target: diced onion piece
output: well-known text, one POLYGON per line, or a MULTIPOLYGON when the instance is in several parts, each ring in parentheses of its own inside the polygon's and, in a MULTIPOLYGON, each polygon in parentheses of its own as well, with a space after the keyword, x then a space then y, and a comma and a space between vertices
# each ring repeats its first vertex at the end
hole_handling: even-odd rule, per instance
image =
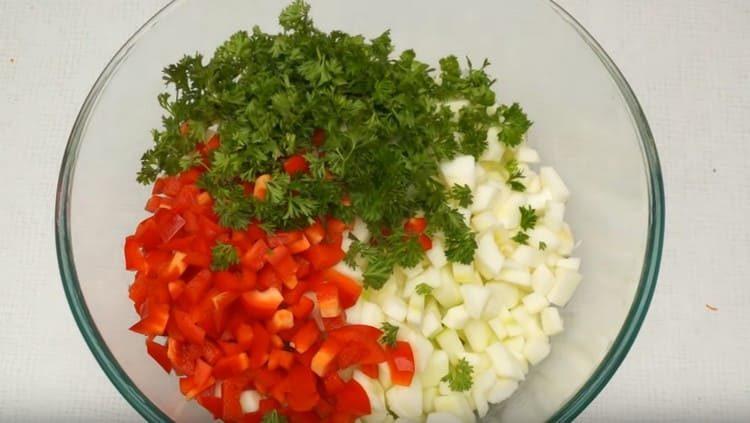
POLYGON ((547 307, 542 310, 540 314, 542 326, 543 330, 546 335, 551 336, 562 332, 563 328, 563 322, 561 317, 557 308, 553 307, 547 307))
POLYGON ((243 413, 252 413, 258 411, 261 398, 260 394, 254 390, 245 390, 240 395, 240 403, 243 413))
POLYGON ((358 218, 357 217, 354 221, 352 229, 351 234, 355 237, 361 242, 366 243, 370 240, 370 232, 365 222, 358 218))

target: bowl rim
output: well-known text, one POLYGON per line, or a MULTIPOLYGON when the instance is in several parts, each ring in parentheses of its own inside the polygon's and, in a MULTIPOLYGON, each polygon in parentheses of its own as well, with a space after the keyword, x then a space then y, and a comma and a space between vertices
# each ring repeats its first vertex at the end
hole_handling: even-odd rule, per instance
MULTIPOLYGON (((618 369, 634 342, 645 318, 656 287, 664 240, 665 200, 661 167, 653 135, 644 113, 631 87, 619 69, 597 41, 578 21, 554 0, 545 0, 549 5, 581 38, 591 49, 611 76, 626 103, 638 133, 647 177, 649 208, 648 234, 640 280, 629 311, 619 332, 608 352, 588 379, 568 401, 551 417, 550 421, 569 422, 579 415, 601 391, 618 369)), ((181 0, 172 0, 161 8, 136 31, 112 57, 90 90, 78 114, 68 139, 62 160, 56 193, 55 216, 55 240, 58 265, 66 297, 77 325, 85 341, 101 368, 120 393, 140 415, 148 421, 172 421, 167 415, 140 391, 118 363, 104 341, 94 322, 81 292, 72 251, 70 228, 70 198, 76 160, 81 138, 91 113, 102 90, 143 34, 171 9, 179 4, 181 0)))

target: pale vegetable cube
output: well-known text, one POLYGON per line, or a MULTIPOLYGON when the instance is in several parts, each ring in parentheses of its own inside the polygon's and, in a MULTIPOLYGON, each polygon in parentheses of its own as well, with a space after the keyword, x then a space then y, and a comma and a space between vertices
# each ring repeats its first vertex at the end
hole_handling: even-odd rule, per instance
POLYGON ((558 234, 560 240, 560 244, 557 249, 557 251, 560 255, 567 256, 571 254, 573 250, 575 243, 572 233, 569 226, 564 223, 558 234))
POLYGON ((563 322, 561 317, 557 308, 553 307, 547 307, 540 312, 542 326, 543 330, 546 335, 551 336, 562 332, 563 328, 563 322))
POLYGON ((440 304, 442 306, 446 308, 454 306, 463 302, 463 299, 460 292, 458 284, 454 281, 450 271, 446 267, 441 271, 442 281, 440 286, 434 289, 431 294, 440 304))
POLYGON ((370 232, 365 222, 358 218, 355 218, 351 232, 352 235, 357 238, 360 242, 367 243, 370 239, 370 232))
POLYGON ((495 370, 498 375, 504 377, 516 380, 523 380, 524 378, 523 372, 518 361, 506 348, 502 343, 496 342, 487 347, 486 351, 495 370))
POLYGON ((448 186, 458 185, 460 186, 467 185, 470 189, 474 190, 475 186, 475 167, 476 165, 474 156, 469 155, 456 156, 453 160, 442 162, 440 165, 441 172, 446 181, 448 186))
POLYGON ((385 316, 379 306, 373 303, 365 301, 362 305, 361 316, 360 323, 366 325, 377 327, 379 327, 385 319, 385 316))
POLYGON ((538 293, 542 295, 547 295, 549 291, 552 287, 555 281, 554 275, 549 269, 546 265, 543 264, 537 267, 536 267, 532 274, 531 279, 531 284, 534 292, 538 293))
POLYGON ((503 340, 507 335, 507 331, 505 325, 500 317, 496 317, 486 322, 492 330, 498 340, 503 340))
POLYGON ((501 203, 496 203, 494 207, 495 215, 503 226, 508 229, 513 229, 519 227, 521 215, 519 207, 525 203, 525 197, 519 193, 513 192, 501 203))
POLYGON ((462 285, 460 288, 464 302, 463 306, 470 317, 477 319, 480 317, 490 297, 491 293, 490 289, 481 285, 462 285))
POLYGON ((485 211, 473 216, 471 224, 474 229, 478 232, 483 232, 491 229, 498 225, 499 225, 499 221, 491 211, 485 211))
POLYGON ((536 292, 532 292, 534 293, 529 294, 522 299, 524 306, 530 314, 535 314, 541 312, 549 303, 545 296, 536 292))
POLYGON ((520 336, 524 334, 524 329, 518 324, 514 322, 512 323, 505 323, 505 328, 507 333, 507 337, 511 337, 520 336))
POLYGON ((441 268, 447 264, 447 260, 444 249, 443 240, 439 237, 433 237, 432 242, 432 248, 424 253, 432 265, 432 267, 437 269, 441 268))
POLYGON ((539 335, 543 333, 536 317, 531 315, 524 306, 519 306, 511 310, 511 313, 515 321, 520 325, 524 332, 524 335, 539 335))
POLYGON ((413 267, 407 268, 400 268, 402 267, 396 268, 400 271, 401 277, 402 282, 406 280, 412 279, 416 277, 424 271, 424 267, 421 263, 413 267))
POLYGON ((421 375, 422 383, 424 387, 437 387, 442 379, 449 371, 449 354, 442 350, 436 350, 432 353, 425 370, 421 375))
POLYGON ((525 359, 524 353, 525 341, 524 336, 514 336, 516 337, 507 338, 501 343, 520 361, 525 359))
POLYGON ((525 203, 533 209, 538 210, 545 209, 548 201, 550 201, 550 193, 546 190, 544 190, 533 194, 529 194, 526 199, 525 203))
POLYGON ((494 182, 491 181, 477 186, 473 193, 473 201, 469 208, 474 214, 487 210, 494 203, 495 197, 498 193, 498 187, 494 182))
POLYGON ((546 198, 550 198, 548 190, 542 190, 541 178, 535 173, 528 169, 524 175, 525 179, 524 183, 526 187, 526 193, 531 194, 543 192, 547 192, 545 193, 546 198))
POLYGON ((531 365, 536 365, 549 355, 551 349, 548 338, 545 336, 530 337, 526 342, 523 352, 524 355, 531 365))
POLYGON ((435 387, 423 388, 423 414, 427 415, 433 411, 434 411, 434 398, 439 395, 438 389, 435 387))
POLYGON ((500 272, 503 266, 504 258, 495 242, 493 234, 489 233, 486 233, 477 240, 476 260, 481 265, 480 270, 485 270, 481 273, 488 279, 493 279, 500 275, 500 272))
POLYGON ((422 320, 421 329, 423 335, 428 338, 432 337, 442 329, 441 317, 439 311, 435 305, 434 310, 428 307, 426 310, 422 320))
POLYGON ((532 163, 536 163, 540 161, 539 155, 537 151, 529 147, 523 145, 518 148, 516 154, 516 158, 519 162, 532 163))
POLYGON ((346 320, 351 324, 357 324, 361 322, 362 308, 362 304, 366 301, 360 296, 355 304, 349 308, 345 310, 346 316, 346 320))
POLYGON ((492 282, 485 285, 490 291, 491 295, 485 308, 485 314, 487 317, 491 317, 504 309, 508 309, 517 305, 520 300, 521 296, 520 290, 515 285, 499 282, 492 282))
POLYGON ((453 277, 456 283, 461 283, 472 282, 474 278, 474 267, 470 264, 466 264, 455 262, 452 263, 453 277))
POLYGON ((407 314, 406 318, 407 322, 413 325, 420 326, 422 321, 425 305, 425 299, 424 295, 415 294, 410 297, 408 306, 407 310, 407 314))
POLYGON ((395 419, 386 411, 382 411, 376 412, 373 411, 371 414, 360 417, 356 423, 394 423, 395 419))
POLYGON ((493 387, 488 391, 487 397, 490 403, 497 404, 505 400, 511 396, 518 388, 518 382, 514 380, 508 379, 502 379, 497 381, 493 387))
POLYGON ((458 306, 453 307, 448 310, 443 317, 442 322, 446 327, 453 329, 463 329, 463 328, 470 318, 464 305, 463 304, 458 306))
POLYGON ((429 340, 407 325, 402 325, 399 330, 398 335, 398 339, 409 343, 413 352, 415 363, 415 367, 418 372, 423 372, 434 350, 434 346, 429 340))
POLYGON ((563 268, 557 268, 555 274, 555 283, 547 295, 548 300, 552 303, 561 307, 567 304, 581 280, 581 275, 576 271, 563 268))
POLYGON ((565 210, 565 204, 561 202, 549 202, 547 206, 543 220, 545 226, 548 227, 552 230, 559 230, 564 220, 565 210))
POLYGON ((557 263, 557 267, 559 268, 563 268, 571 270, 578 271, 580 267, 581 262, 581 258, 566 258, 564 259, 560 259, 557 263))
POLYGON ((384 389, 378 381, 372 379, 358 370, 355 370, 352 374, 352 379, 359 383, 368 396, 373 415, 383 413, 387 413, 384 389))
POLYGON ((421 417, 423 405, 423 396, 421 381, 417 378, 413 378, 412 382, 410 386, 392 386, 386 393, 386 397, 388 408, 400 417, 413 418, 421 417))
POLYGON ((342 235, 341 249, 346 253, 347 252, 348 252, 351 247, 352 243, 353 245, 353 241, 349 236, 349 231, 344 231, 342 235))
POLYGON ((468 343, 473 351, 478 352, 484 351, 489 344, 492 338, 492 330, 486 322, 482 320, 470 320, 464 327, 464 334, 468 343))
POLYGON ((384 313, 391 318, 398 322, 402 322, 405 320, 407 312, 407 304, 400 298, 395 296, 391 296, 386 299, 382 302, 382 308, 384 313))
POLYGON ((497 376, 492 372, 483 372, 476 375, 472 389, 474 391, 479 391, 485 393, 489 391, 495 384, 497 380, 497 376))
POLYGON ((565 201, 569 196, 570 192, 555 169, 550 167, 541 167, 539 173, 542 181, 542 185, 549 190, 553 199, 560 201, 565 201))
POLYGON ((441 333, 437 335, 436 340, 441 349, 448 353, 449 357, 452 359, 465 352, 464 347, 460 339, 455 331, 451 329, 444 329, 441 333))
POLYGON ((462 420, 453 414, 449 412, 434 412, 427 415, 426 423, 462 423, 462 420))
POLYGON ((431 287, 436 288, 442 284, 442 277, 439 269, 432 266, 428 266, 424 271, 419 274, 411 279, 408 283, 413 281, 414 286, 421 284, 425 284, 431 287))
POLYGON ((441 381, 438 385, 438 391, 439 395, 449 395, 453 393, 454 392, 450 387, 449 383, 445 381, 441 381))
POLYGON ((363 275, 362 271, 357 268, 353 268, 347 265, 345 261, 341 261, 335 265, 334 268, 338 272, 350 277, 356 281, 360 281, 363 279, 363 275))
POLYGON ((540 242, 544 242, 546 246, 545 252, 557 251, 560 245, 560 238, 556 231, 554 231, 544 226, 537 225, 534 229, 528 231, 529 239, 528 243, 533 246, 538 246, 540 242))
POLYGON ((442 412, 449 413, 457 417, 461 421, 466 423, 476 421, 472 410, 467 398, 460 394, 456 393, 451 393, 453 394, 437 396, 434 400, 435 410, 438 412, 442 412))
POLYGON ((486 416, 489 410, 489 405, 486 393, 481 391, 475 390, 471 390, 471 396, 473 404, 473 408, 475 408, 477 413, 480 418, 482 418, 486 416))
POLYGON ((486 139, 487 147, 480 158, 481 161, 492 161, 496 162, 501 160, 505 149, 504 144, 500 143, 498 138, 499 128, 495 126, 488 128, 486 139))
POLYGON ((511 258, 513 261, 522 265, 525 267, 532 267, 536 266, 541 263, 540 251, 536 248, 526 245, 519 245, 515 250, 511 256, 511 258))
POLYGON ((500 272, 498 279, 503 281, 515 284, 523 287, 527 287, 531 285, 531 277, 528 271, 522 270, 516 270, 506 269, 500 272))
POLYGON ((261 395, 257 391, 253 390, 246 390, 241 393, 239 399, 240 403, 243 413, 252 413, 258 411, 261 398, 261 395))
POLYGON ((387 362, 383 362, 378 364, 378 380, 383 388, 387 389, 392 386, 392 383, 389 364, 387 362))

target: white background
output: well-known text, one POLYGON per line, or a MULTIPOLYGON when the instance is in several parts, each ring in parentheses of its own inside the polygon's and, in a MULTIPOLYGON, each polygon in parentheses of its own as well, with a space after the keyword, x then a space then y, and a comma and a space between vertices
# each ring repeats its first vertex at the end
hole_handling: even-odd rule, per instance
MULTIPOLYGON (((649 316, 628 358, 600 396, 581 416, 581 421, 750 421, 750 238, 747 227, 750 205, 750 0, 563 0, 559 1, 602 43, 632 85, 651 123, 663 165, 667 205, 666 240, 659 283, 649 316), (710 312, 707 303, 719 309, 710 312)), ((0 305, 0 421, 136 421, 141 420, 108 381, 85 346, 65 302, 56 264, 53 236, 53 207, 57 174, 68 133, 90 86, 116 49, 166 1, 162 0, 0 0, 0 305)))

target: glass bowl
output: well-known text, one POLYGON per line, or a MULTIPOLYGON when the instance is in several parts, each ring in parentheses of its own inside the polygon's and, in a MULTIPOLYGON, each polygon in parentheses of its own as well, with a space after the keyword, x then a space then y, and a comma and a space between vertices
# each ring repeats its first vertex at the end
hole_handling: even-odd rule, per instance
MULTIPOLYGON (((560 7, 551 1, 483 0, 470 3, 390 0, 377 1, 330 0, 313 2, 312 14, 319 27, 375 36, 390 27, 396 48, 414 48, 421 60, 434 64, 439 57, 452 53, 479 61, 489 58, 501 102, 519 101, 535 123, 528 140, 540 152, 543 162, 555 166, 572 191, 567 218, 581 244, 575 253, 583 259, 584 280, 570 304, 563 310, 566 331, 553 339, 552 354, 532 371, 518 392, 506 402, 492 409, 486 421, 569 421, 579 414, 606 384, 625 357, 643 321, 654 290, 662 248, 664 221, 664 197, 658 156, 645 116, 625 79, 594 39, 560 7)), ((194 421, 210 419, 200 407, 183 399, 173 376, 165 374, 146 354, 142 337, 126 330, 137 319, 126 291, 133 275, 125 271, 122 256, 123 240, 143 217, 148 190, 134 181, 141 153, 151 144, 149 130, 159 126, 161 113, 155 97, 162 89, 161 68, 196 50, 208 55, 234 31, 258 25, 266 31, 277 31, 277 16, 284 3, 273 0, 226 0, 212 4, 199 0, 179 0, 169 3, 128 40, 103 71, 83 105, 69 139, 60 174, 56 208, 56 243, 61 275, 69 304, 85 339, 104 371, 128 402, 148 421, 194 421)))

